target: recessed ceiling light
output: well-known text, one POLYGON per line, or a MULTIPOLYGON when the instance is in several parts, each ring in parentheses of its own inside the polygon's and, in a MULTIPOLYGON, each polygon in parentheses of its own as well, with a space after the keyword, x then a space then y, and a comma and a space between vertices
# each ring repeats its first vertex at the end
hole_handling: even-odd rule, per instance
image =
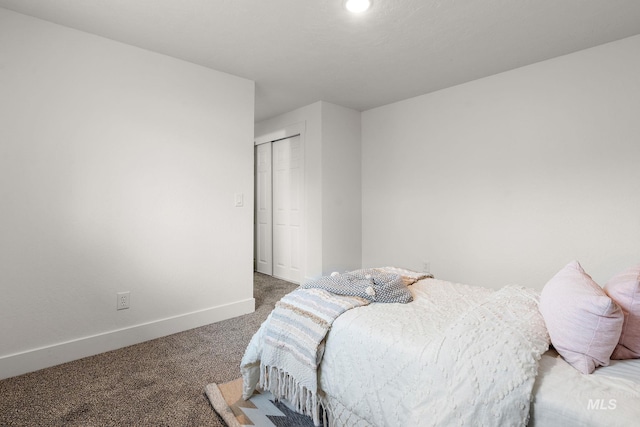
POLYGON ((372 4, 372 0, 346 0, 345 5, 346 9, 353 13, 361 13, 366 11, 370 8, 372 4))

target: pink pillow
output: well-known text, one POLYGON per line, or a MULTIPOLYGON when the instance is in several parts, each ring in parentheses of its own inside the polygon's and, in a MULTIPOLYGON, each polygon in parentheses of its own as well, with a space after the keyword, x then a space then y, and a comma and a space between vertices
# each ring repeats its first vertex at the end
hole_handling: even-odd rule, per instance
POLYGON ((624 322, 622 328, 622 332, 618 343, 610 359, 627 359, 640 358, 640 264, 615 276, 608 281, 604 288, 608 296, 613 300, 622 308, 624 315, 624 322))
POLYGON ((553 345, 560 355, 575 368, 585 374, 590 374, 599 366, 608 366, 611 355, 619 340, 624 319, 622 310, 582 268, 577 261, 573 261, 558 272, 543 288, 540 299, 540 310, 544 319, 553 345))

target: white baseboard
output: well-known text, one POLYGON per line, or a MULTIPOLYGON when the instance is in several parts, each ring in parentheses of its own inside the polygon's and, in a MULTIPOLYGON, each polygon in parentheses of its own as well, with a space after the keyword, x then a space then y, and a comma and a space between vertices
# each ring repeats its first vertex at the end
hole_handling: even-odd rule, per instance
POLYGON ((235 317, 255 311, 255 299, 251 298, 233 303, 214 307, 202 310, 99 334, 22 352, 0 357, 0 380, 105 352, 132 345, 235 317))

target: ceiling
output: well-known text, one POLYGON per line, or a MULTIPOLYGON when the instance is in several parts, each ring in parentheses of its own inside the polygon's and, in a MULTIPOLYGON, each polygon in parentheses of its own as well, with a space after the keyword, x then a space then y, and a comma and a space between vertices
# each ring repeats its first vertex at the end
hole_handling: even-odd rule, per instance
POLYGON ((342 6, 343 0, 0 0, 0 6, 5 8, 256 81, 256 122, 320 100, 327 101, 362 111, 640 33, 640 0, 375 0, 371 10, 361 15, 350 15, 342 6))

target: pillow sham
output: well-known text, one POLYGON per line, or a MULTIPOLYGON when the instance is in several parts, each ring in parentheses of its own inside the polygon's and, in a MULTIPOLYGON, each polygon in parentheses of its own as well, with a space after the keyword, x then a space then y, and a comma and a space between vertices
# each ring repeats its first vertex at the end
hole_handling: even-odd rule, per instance
POLYGON ((577 261, 572 261, 552 277, 542 290, 540 300, 540 310, 546 324, 553 346, 564 359, 575 368, 585 374, 590 374, 599 366, 608 366, 612 353, 620 338, 624 317, 621 309, 583 269, 577 261))
POLYGON ((621 335, 618 343, 613 352, 611 359, 627 359, 640 358, 640 264, 639 264, 624 271, 610 279, 605 285, 604 289, 608 296, 620 306, 624 315, 624 320, 621 335))
POLYGON ((406 269, 397 267, 384 267, 374 268, 374 270, 380 271, 384 273, 395 274, 400 275, 405 285, 409 286, 420 280, 427 278, 433 278, 433 275, 429 273, 422 273, 411 270, 406 269))

